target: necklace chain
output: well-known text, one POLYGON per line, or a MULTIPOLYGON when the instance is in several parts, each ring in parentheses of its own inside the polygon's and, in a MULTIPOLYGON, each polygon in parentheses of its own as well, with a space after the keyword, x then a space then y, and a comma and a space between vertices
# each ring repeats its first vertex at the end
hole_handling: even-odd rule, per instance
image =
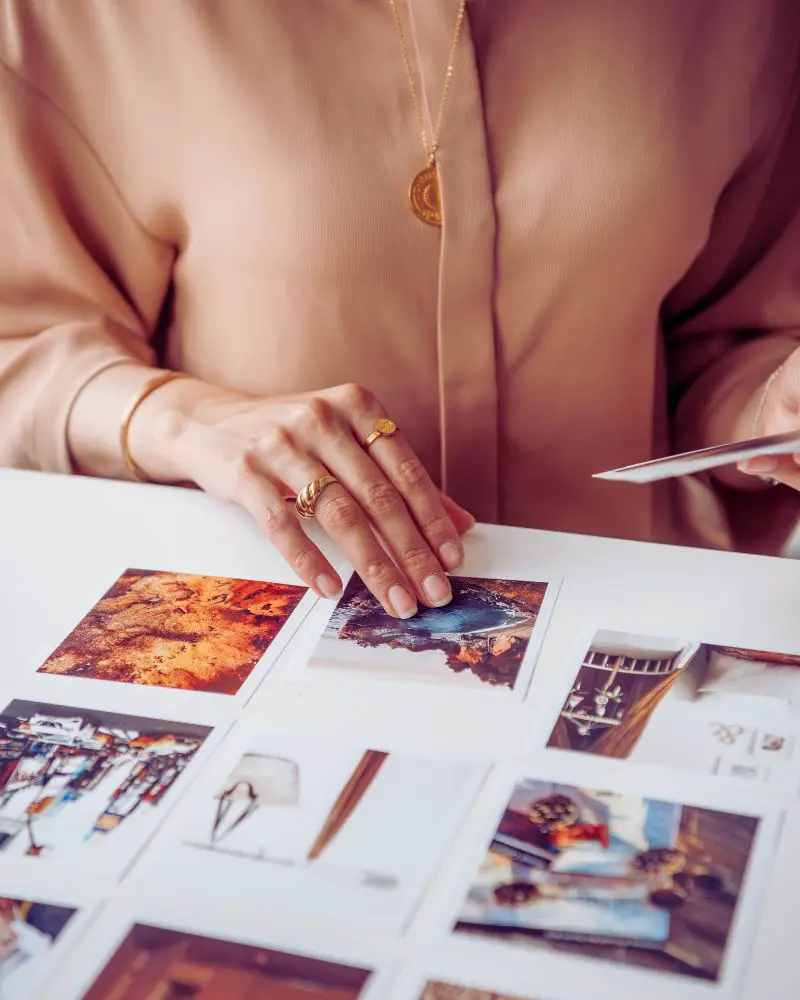
POLYGON ((464 20, 466 0, 459 0, 459 7, 448 59, 432 140, 429 140, 420 101, 411 66, 408 48, 396 0, 389 0, 393 13, 396 27, 400 42, 403 60, 410 94, 419 125, 424 149, 428 157, 429 166, 433 166, 439 148, 446 104, 454 71, 455 58, 464 20))

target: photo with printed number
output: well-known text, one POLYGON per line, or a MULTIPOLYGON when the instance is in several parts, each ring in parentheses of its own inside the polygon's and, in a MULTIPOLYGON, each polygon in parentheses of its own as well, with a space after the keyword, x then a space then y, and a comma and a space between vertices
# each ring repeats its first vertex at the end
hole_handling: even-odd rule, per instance
POLYGON ((522 948, 546 947, 659 971, 718 981, 734 917, 759 822, 757 818, 629 795, 524 779, 517 784, 459 913, 456 931, 500 939, 522 948))
POLYGON ((774 784, 796 784, 797 707, 800 703, 800 655, 774 653, 598 630, 569 687, 547 744, 552 748, 694 770, 774 784))
POLYGON ((0 713, 0 857, 52 857, 65 864, 84 854, 94 871, 122 868, 132 858, 151 833, 172 790, 211 730, 204 727, 79 708, 14 701, 0 713))
POLYGON ((42 983, 52 969, 52 953, 63 932, 76 913, 74 908, 34 900, 0 897, 0 999, 5 1000, 37 1000, 42 983))
POLYGON ((306 592, 302 586, 166 572, 128 569, 119 578, 39 669, 40 673, 227 695, 236 695, 282 629, 306 592))
POLYGON ((370 977, 372 970, 301 954, 282 951, 143 924, 135 924, 81 1000, 148 1000, 158 998, 207 998, 211 1000, 314 1000, 357 1000, 370 977))
POLYGON ((536 1000, 532 997, 522 997, 518 995, 511 995, 493 990, 481 989, 476 987, 464 986, 449 982, 432 980, 427 982, 419 996, 419 1000, 536 1000))
POLYGON ((421 608, 412 619, 402 620, 389 617, 357 576, 353 575, 330 619, 308 667, 314 669, 347 671, 355 676, 411 680, 477 690, 489 688, 514 690, 527 675, 522 668, 550 586, 546 583, 451 576, 454 595, 452 603, 440 609, 421 608))
POLYGON ((403 929, 460 827, 486 774, 485 765, 338 744, 266 729, 254 731, 212 780, 201 781, 181 806, 162 851, 143 861, 142 873, 159 880, 163 871, 176 884, 193 884, 201 870, 207 891, 242 899, 254 893, 270 900, 272 906, 343 924, 366 924, 373 929, 392 931, 403 929))

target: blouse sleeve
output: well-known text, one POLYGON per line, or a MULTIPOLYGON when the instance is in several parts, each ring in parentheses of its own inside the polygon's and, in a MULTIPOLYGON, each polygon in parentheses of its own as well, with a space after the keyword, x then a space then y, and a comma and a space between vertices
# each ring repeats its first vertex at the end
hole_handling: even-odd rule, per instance
POLYGON ((66 433, 71 406, 85 384, 108 367, 122 362, 155 363, 151 339, 170 279, 173 251, 145 230, 127 208, 114 182, 85 139, 50 99, 24 81, 7 65, 0 61, 0 345, 0 464, 59 472, 72 471, 66 433))
MULTIPOLYGON (((732 183, 719 205, 706 249, 669 301, 666 319, 668 372, 670 377, 674 446, 680 451, 715 443, 708 432, 714 414, 729 401, 751 394, 800 346, 800 101, 796 92, 772 147, 732 183)), ((785 487, 753 492, 737 491, 720 486, 708 475, 686 481, 684 495, 689 520, 704 540, 713 542, 726 533, 733 548, 758 552, 777 552, 800 518, 800 494, 785 487)))

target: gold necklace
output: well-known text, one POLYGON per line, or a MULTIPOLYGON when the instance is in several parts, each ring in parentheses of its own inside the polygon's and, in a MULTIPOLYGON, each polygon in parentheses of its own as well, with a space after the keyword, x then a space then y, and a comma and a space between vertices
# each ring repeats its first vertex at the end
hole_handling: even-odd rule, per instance
POLYGON ((410 206, 416 217, 432 226, 441 226, 443 221, 436 158, 439 147, 444 113, 454 69, 455 57, 464 19, 466 0, 459 0, 459 7, 432 140, 429 142, 421 107, 410 63, 408 49, 396 0, 389 0, 394 16, 410 93, 420 129, 423 146, 428 158, 428 165, 413 178, 409 191, 410 206))

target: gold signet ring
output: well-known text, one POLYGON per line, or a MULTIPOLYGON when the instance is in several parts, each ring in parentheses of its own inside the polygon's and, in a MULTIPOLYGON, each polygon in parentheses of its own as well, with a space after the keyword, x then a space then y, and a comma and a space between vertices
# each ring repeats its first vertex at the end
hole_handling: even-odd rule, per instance
POLYGON ((302 518, 313 518, 315 515, 315 509, 320 496, 326 488, 337 481, 335 477, 328 475, 308 483, 298 494, 295 501, 295 509, 298 516, 302 518))
POLYGON ((391 436, 395 434, 398 428, 393 420, 386 418, 379 418, 374 423, 373 430, 364 441, 364 447, 367 448, 381 436, 391 436))

